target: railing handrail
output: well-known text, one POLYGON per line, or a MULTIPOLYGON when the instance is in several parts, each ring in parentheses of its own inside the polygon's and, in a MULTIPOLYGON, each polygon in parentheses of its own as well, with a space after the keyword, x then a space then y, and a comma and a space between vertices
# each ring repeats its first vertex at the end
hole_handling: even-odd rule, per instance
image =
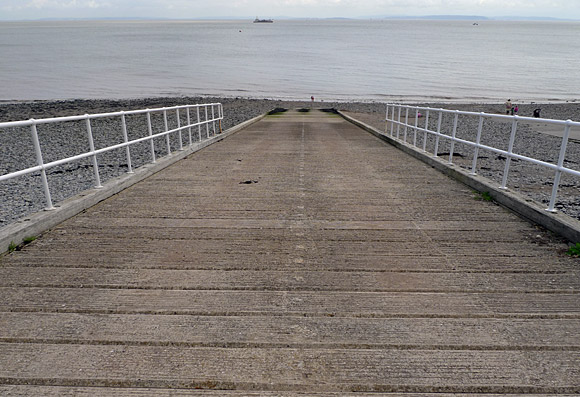
POLYGON ((179 150, 183 150, 183 142, 182 131, 189 130, 189 144, 193 146, 192 127, 198 127, 199 140, 206 139, 216 135, 216 122, 223 120, 223 107, 221 103, 208 103, 206 104, 182 105, 178 106, 115 112, 26 120, 0 123, 0 129, 23 127, 31 127, 33 145, 36 153, 36 159, 37 165, 5 174, 0 176, 0 182, 6 180, 38 172, 41 172, 41 181, 45 196, 47 210, 54 209, 47 178, 46 170, 57 166, 92 157, 95 183, 95 188, 101 188, 97 155, 119 149, 126 148, 126 154, 128 173, 133 173, 131 159, 130 146, 147 141, 151 142, 151 151, 152 163, 156 162, 154 138, 166 137, 167 155, 171 155, 171 146, 169 136, 174 133, 178 134, 179 150), (58 159, 45 164, 36 126, 37 125, 86 120, 86 128, 88 136, 89 150, 77 155, 58 159), (98 149, 94 148, 91 120, 108 117, 121 117, 121 128, 123 136, 123 142, 98 149), (145 136, 132 140, 128 139, 127 130, 126 115, 146 114, 148 131, 144 132, 145 136), (151 114, 163 112, 164 131, 154 134, 151 121, 151 114), (176 111, 177 128, 168 129, 167 111, 176 111), (187 111, 186 117, 187 121, 186 125, 181 126, 181 117, 179 111, 184 109, 187 111), (196 120, 192 123, 190 109, 196 109, 196 120), (206 112, 202 121, 200 114, 201 107, 206 112), (206 125, 205 134, 202 133, 201 125, 206 125), (210 123, 213 127, 213 135, 209 127, 210 123), (207 111, 211 108, 211 114, 207 111), (217 115, 214 113, 217 107, 217 115))
POLYGON ((65 116, 49 118, 36 119, 32 118, 27 120, 8 122, 0 122, 0 129, 4 128, 21 127, 30 126, 34 124, 39 125, 59 122, 78 121, 89 119, 94 119, 127 115, 144 114, 148 112, 152 113, 173 110, 191 108, 196 108, 208 106, 221 106, 221 103, 210 103, 206 104, 184 105, 169 107, 165 107, 149 109, 144 109, 128 111, 121 111, 105 113, 88 114, 72 116, 65 116))
MULTIPOLYGON (((426 137, 428 133, 436 138, 433 156, 437 157, 440 138, 450 140, 449 164, 453 163, 454 144, 459 143, 474 147, 474 153, 471 170, 471 175, 476 175, 478 154, 479 148, 506 156, 506 162, 500 189, 507 189, 507 181, 511 159, 517 159, 522 160, 554 170, 555 174, 550 202, 547 211, 555 212, 556 199, 562 173, 565 173, 580 177, 580 171, 569 168, 564 166, 565 157, 570 135, 571 127, 580 127, 580 122, 569 120, 560 120, 512 115, 493 114, 482 112, 474 112, 397 104, 387 104, 385 121, 391 123, 390 137, 407 143, 407 129, 410 128, 414 131, 413 146, 417 147, 416 136, 418 131, 424 133, 423 149, 426 153, 426 137), (516 131, 519 122, 529 122, 559 125, 564 127, 557 164, 518 154, 513 152, 516 131), (480 143, 483 122, 485 118, 490 119, 510 120, 512 125, 508 151, 480 143), (475 142, 456 137, 458 115, 478 117, 480 121, 475 142), (443 114, 455 114, 453 128, 451 135, 441 133, 441 119, 443 114), (429 112, 435 112, 439 114, 437 131, 429 130, 429 112), (426 115, 424 128, 418 125, 419 111, 424 111, 426 115), (409 109, 416 112, 414 125, 408 123, 409 109), (400 140, 400 127, 405 127, 404 138, 400 140), (401 110, 405 110, 405 122, 401 121, 401 110), (395 117, 395 109, 398 109, 398 118, 395 117), (397 128, 396 137, 394 129, 395 124, 397 128)), ((388 135, 388 129, 384 132, 388 135)))
POLYGON ((393 106, 398 107, 411 109, 426 110, 455 114, 474 116, 482 116, 486 118, 493 118, 511 120, 515 118, 522 121, 537 122, 541 122, 549 124, 564 125, 580 126, 580 122, 569 120, 564 120, 540 118, 531 117, 515 115, 509 115, 497 114, 482 112, 474 112, 455 110, 440 108, 435 108, 418 106, 393 104, 387 104, 387 107, 393 106))

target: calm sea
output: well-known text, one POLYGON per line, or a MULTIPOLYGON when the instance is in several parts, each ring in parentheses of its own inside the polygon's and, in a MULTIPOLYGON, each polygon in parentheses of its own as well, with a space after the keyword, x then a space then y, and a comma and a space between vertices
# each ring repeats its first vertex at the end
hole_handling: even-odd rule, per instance
POLYGON ((57 22, 0 22, 0 100, 68 99, 73 98, 125 98, 184 95, 207 95, 270 98, 309 99, 311 95, 323 100, 392 100, 503 101, 508 97, 515 101, 552 101, 580 99, 580 22, 478 22, 477 26, 470 21, 329 20, 281 21, 270 24, 254 24, 250 21, 79 21, 57 22))

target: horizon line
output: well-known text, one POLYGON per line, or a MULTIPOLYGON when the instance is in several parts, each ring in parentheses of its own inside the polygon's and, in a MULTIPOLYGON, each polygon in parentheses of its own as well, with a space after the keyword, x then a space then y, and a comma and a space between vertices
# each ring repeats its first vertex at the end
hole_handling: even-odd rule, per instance
MULTIPOLYGON (((351 17, 304 17, 276 16, 272 18, 280 20, 385 20, 463 20, 494 21, 552 21, 571 22, 580 21, 580 19, 572 18, 564 18, 544 16, 545 17, 529 16, 490 16, 459 14, 434 14, 430 15, 419 15, 415 16, 411 15, 382 15, 351 17)), ((0 22, 23 22, 46 21, 81 21, 92 20, 96 21, 100 20, 139 21, 190 21, 233 20, 253 20, 253 17, 233 16, 213 16, 193 18, 148 17, 125 16, 123 17, 55 17, 41 18, 19 19, 0 19, 0 22)))

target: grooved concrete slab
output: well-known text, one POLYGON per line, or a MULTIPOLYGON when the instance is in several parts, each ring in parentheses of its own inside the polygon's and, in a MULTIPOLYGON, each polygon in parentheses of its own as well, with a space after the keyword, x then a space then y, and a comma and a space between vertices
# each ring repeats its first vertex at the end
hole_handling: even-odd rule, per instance
POLYGON ((138 269, 63 268, 56 272, 53 268, 41 267, 0 267, 0 287, 73 288, 80 285, 84 288, 93 288, 193 290, 228 290, 311 291, 325 290, 330 291, 403 292, 475 292, 568 293, 575 292, 577 286, 573 277, 568 274, 556 273, 547 278, 545 274, 529 273, 492 273, 436 272, 356 271, 347 272, 332 270, 264 270, 260 272, 248 270, 234 270, 224 271, 210 270, 138 269))
POLYGON ((393 397, 471 394, 560 395, 580 392, 580 282, 578 261, 565 256, 565 244, 494 204, 476 200, 472 191, 333 115, 314 111, 270 116, 234 136, 197 153, 67 221, 18 252, 0 258, 0 395, 62 395, 147 396, 157 395, 296 396, 301 395, 334 396, 376 392, 393 397))

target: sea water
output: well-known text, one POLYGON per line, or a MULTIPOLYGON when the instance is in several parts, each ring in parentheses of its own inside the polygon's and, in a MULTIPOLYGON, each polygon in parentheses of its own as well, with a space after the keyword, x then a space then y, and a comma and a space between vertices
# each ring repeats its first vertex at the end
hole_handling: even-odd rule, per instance
POLYGON ((506 101, 571 101, 580 99, 580 22, 442 21, 408 20, 278 20, 271 24, 253 24, 251 20, 229 21, 60 21, 0 22, 0 100, 27 100, 89 98, 136 98, 156 96, 217 96, 298 99, 336 100, 401 101, 506 101))

